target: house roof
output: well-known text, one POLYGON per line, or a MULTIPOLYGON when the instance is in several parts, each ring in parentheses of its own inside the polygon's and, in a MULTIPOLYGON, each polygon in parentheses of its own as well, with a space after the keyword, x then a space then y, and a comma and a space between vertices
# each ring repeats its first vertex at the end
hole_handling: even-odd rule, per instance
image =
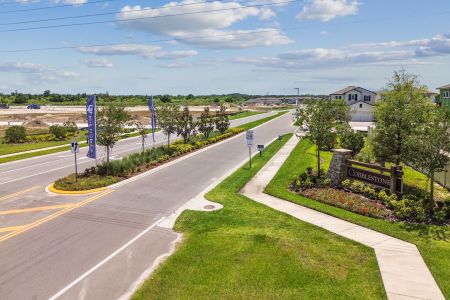
POLYGON ((349 86, 345 88, 337 91, 331 94, 335 95, 333 94, 340 95, 345 94, 345 93, 355 89, 357 87, 355 86, 349 86))
POLYGON ((370 92, 374 94, 376 94, 376 93, 366 89, 359 87, 353 86, 349 86, 345 88, 335 92, 330 95, 342 95, 348 92, 353 90, 357 90, 357 91, 361 92, 361 90, 364 90, 370 92))
POLYGON ((438 89, 450 89, 450 84, 440 87, 436 88, 438 89))

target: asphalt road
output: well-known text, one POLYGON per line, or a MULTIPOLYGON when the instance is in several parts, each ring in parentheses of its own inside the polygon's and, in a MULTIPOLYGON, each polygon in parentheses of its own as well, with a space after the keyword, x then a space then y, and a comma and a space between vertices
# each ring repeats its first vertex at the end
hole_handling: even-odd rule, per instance
MULTIPOLYGON (((68 169, 64 165, 69 161, 62 153, 34 161, 28 164, 18 163, 21 168, 29 168, 16 170, 22 174, 16 175, 13 169, 0 169, 0 209, 0 299, 47 299, 53 296, 62 299, 116 299, 125 295, 144 272, 154 264, 158 257, 169 251, 178 234, 169 229, 158 226, 159 222, 197 195, 248 157, 244 134, 240 135, 162 168, 136 180, 99 194, 86 196, 56 196, 44 192, 43 187, 52 180, 67 173, 68 169), (3 191, 11 185, 22 189, 11 190, 10 194, 3 191), (2 176, 11 170, 7 178, 2 176)), ((278 135, 292 131, 290 113, 254 129, 255 144, 266 144, 278 135)), ((136 141, 131 140, 116 148, 125 153, 139 149, 136 141)))
MULTIPOLYGON (((5 194, 13 193, 26 188, 38 185, 47 185, 59 178, 74 172, 74 157, 69 150, 48 155, 35 157, 29 159, 16 161, 9 163, 0 164, 0 197, 5 194)), ((140 151, 142 149, 140 137, 134 137, 119 141, 112 150, 112 159, 116 159, 134 152, 140 151)), ((95 161, 86 157, 87 147, 81 148, 78 157, 78 165, 80 173, 86 168, 95 165, 95 161)), ((230 121, 230 125, 234 127, 275 114, 275 111, 230 121)), ((166 136, 161 132, 155 133, 155 145, 160 145, 167 142, 166 136)), ((98 161, 105 159, 106 153, 105 148, 97 146, 98 161)), ((152 146, 151 136, 147 140, 148 147, 152 146)), ((177 136, 172 136, 173 140, 177 136)))

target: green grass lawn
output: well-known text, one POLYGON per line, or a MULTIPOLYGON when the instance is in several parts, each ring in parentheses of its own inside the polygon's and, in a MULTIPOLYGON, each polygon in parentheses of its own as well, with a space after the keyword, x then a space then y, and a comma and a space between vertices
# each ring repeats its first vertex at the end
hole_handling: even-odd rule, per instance
POLYGON ((255 127, 267 122, 271 120, 287 113, 289 111, 281 111, 283 112, 278 112, 277 114, 264 118, 254 121, 237 126, 239 128, 241 128, 245 130, 248 130, 255 127))
POLYGON ((32 143, 10 144, 6 144, 0 143, 0 155, 4 155, 21 152, 25 151, 41 149, 44 148, 70 144, 70 141, 66 140, 64 141, 60 141, 40 142, 32 143))
POLYGON ((140 288, 132 298, 136 299, 382 299, 386 298, 374 253, 371 249, 276 211, 242 196, 238 192, 286 142, 292 135, 285 135, 281 142, 276 141, 267 147, 262 157, 256 156, 251 170, 246 166, 242 167, 206 195, 206 199, 223 204, 224 208, 215 212, 203 212, 185 211, 176 222, 175 230, 184 233, 184 238, 174 254, 163 263, 140 288))
POLYGON ((242 118, 251 116, 260 114, 265 112, 257 111, 242 111, 244 112, 239 112, 233 115, 229 115, 229 120, 233 120, 242 118))
MULTIPOLYGON (((378 219, 363 216, 345 210, 303 197, 288 191, 288 185, 294 176, 305 170, 309 166, 315 166, 317 160, 314 154, 314 146, 306 139, 300 142, 271 182, 266 188, 265 192, 274 196, 294 202, 317 210, 381 232, 415 244, 418 248, 445 296, 450 299, 450 228, 447 226, 414 225, 401 222, 396 223, 378 219)), ((408 180, 414 181, 414 178, 421 178, 414 172, 418 172, 411 169, 404 174, 407 178, 413 174, 413 178, 408 180)), ((322 157, 329 163, 331 155, 326 153, 322 157)))

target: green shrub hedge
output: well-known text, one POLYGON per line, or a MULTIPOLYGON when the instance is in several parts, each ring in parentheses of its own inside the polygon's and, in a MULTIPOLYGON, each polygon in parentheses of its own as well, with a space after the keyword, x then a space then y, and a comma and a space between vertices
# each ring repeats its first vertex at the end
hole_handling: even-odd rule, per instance
POLYGON ((202 138, 197 136, 192 138, 190 143, 186 144, 179 140, 172 143, 169 147, 164 146, 148 149, 142 152, 129 155, 119 160, 110 161, 109 164, 105 162, 93 167, 86 169, 80 178, 82 182, 75 183, 73 174, 63 178, 55 182, 55 187, 64 190, 86 190, 106 186, 133 175, 150 169, 169 160, 201 148, 206 146, 233 136, 243 131, 241 128, 232 128, 221 134, 215 133, 209 138, 205 140, 199 140, 202 138), (93 183, 89 184, 91 178, 93 183))

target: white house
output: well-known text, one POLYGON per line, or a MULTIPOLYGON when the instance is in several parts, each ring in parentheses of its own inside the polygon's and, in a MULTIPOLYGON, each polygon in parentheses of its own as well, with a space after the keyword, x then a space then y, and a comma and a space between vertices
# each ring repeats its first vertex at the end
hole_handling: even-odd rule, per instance
POLYGON ((348 86, 348 87, 330 94, 330 100, 344 100, 350 107, 350 111, 351 121, 370 122, 374 121, 375 102, 377 94, 376 93, 360 87, 352 86, 348 86))

